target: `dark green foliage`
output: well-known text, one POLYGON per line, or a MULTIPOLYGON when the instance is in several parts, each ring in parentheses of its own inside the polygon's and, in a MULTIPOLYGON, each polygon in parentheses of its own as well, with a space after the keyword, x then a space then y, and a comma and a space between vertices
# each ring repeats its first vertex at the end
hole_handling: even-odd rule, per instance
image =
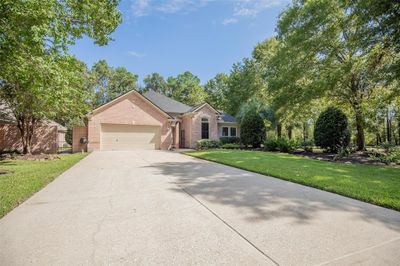
POLYGON ((313 140, 304 140, 300 142, 299 145, 302 148, 307 152, 312 152, 313 150, 314 143, 313 140))
POLYGON ((240 137, 241 143, 247 146, 250 145, 254 148, 258 148, 263 142, 265 138, 266 134, 266 130, 264 122, 260 115, 251 108, 243 117, 241 120, 241 135, 240 137))
POLYGON ((232 143, 228 143, 221 145, 221 148, 226 149, 239 149, 241 148, 240 144, 232 143))
POLYGON ((299 148, 299 143, 295 140, 291 140, 283 138, 279 138, 277 139, 270 139, 265 141, 264 144, 264 148, 269 151, 270 151, 291 152, 298 148, 299 148))
POLYGON ((197 141, 197 149, 200 150, 204 150, 208 149, 219 148, 220 146, 220 142, 218 140, 202 139, 197 141))
POLYGON ((239 144, 240 142, 240 138, 238 137, 220 137, 220 140, 221 144, 239 144))
POLYGON ((72 145, 72 129, 68 128, 66 133, 65 136, 65 141, 70 145, 72 145))
POLYGON ((323 111, 319 116, 315 125, 314 134, 314 140, 316 145, 326 149, 331 152, 337 152, 339 148, 344 148, 348 146, 350 141, 350 133, 348 127, 348 123, 346 115, 339 109, 334 107, 330 107, 323 111))

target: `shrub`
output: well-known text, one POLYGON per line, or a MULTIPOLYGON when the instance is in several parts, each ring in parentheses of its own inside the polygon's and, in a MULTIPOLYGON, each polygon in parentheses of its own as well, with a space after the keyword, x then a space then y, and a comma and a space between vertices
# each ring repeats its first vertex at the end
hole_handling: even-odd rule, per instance
POLYGON ((221 144, 221 148, 226 149, 240 149, 241 145, 240 147, 240 144, 234 143, 227 143, 222 145, 221 144))
POLYGON ((197 141, 197 149, 202 150, 217 148, 221 147, 220 146, 220 142, 218 140, 202 139, 197 141))
POLYGON ((350 139, 350 132, 348 129, 348 123, 347 118, 343 112, 339 108, 330 107, 321 113, 316 122, 314 132, 314 139, 316 145, 328 150, 330 152, 337 152, 338 149, 345 148, 349 145, 350 139))
POLYGON ((271 139, 264 142, 264 148, 269 151, 292 152, 300 146, 296 140, 290 140, 282 138, 277 138, 279 139, 271 139))
POLYGON ((223 144, 231 144, 231 143, 235 144, 239 144, 240 142, 240 138, 238 137, 220 137, 220 143, 223 144))
POLYGON ((245 114, 241 120, 241 133, 240 140, 242 144, 246 145, 250 145, 254 148, 258 148, 263 142, 265 138, 266 134, 266 130, 264 122, 260 115, 256 111, 251 109, 245 114))
POLYGON ((275 139, 269 139, 264 142, 264 149, 268 150, 269 151, 278 151, 278 149, 277 140, 275 139))
POLYGON ((300 142, 299 145, 301 147, 305 150, 304 151, 308 152, 312 152, 313 150, 314 143, 313 140, 304 140, 300 142))

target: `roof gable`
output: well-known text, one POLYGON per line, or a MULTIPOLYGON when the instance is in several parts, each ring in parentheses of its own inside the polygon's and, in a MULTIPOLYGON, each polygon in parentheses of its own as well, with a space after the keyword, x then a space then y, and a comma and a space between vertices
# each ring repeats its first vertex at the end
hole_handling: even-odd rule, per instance
POLYGON ((131 94, 134 94, 141 98, 146 102, 148 103, 156 109, 161 113, 167 117, 170 118, 172 117, 158 106, 156 105, 151 101, 135 90, 132 90, 128 92, 98 107, 88 114, 90 114, 91 115, 102 111, 105 110, 112 104, 122 100, 122 99, 127 97, 131 94))
POLYGON ((220 112, 211 105, 209 103, 205 102, 206 103, 203 103, 197 106, 190 109, 189 112, 196 112, 200 110, 206 106, 207 106, 213 110, 218 114, 220 114, 220 112))

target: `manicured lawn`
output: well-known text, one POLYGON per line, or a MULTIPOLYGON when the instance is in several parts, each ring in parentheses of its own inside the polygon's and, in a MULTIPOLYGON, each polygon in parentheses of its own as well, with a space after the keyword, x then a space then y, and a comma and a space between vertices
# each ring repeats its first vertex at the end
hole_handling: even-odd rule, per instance
POLYGON ((4 161, 0 161, 0 169, 10 170, 14 172, 0 175, 0 218, 8 212, 31 196, 33 194, 42 188, 56 177, 86 156, 87 155, 78 153, 76 154, 68 154, 60 155, 61 160, 45 161, 10 160, 4 161))
POLYGON ((201 151, 189 152, 186 154, 204 159, 271 176, 290 181, 325 190, 396 210, 400 210, 400 167, 377 166, 373 165, 348 164, 320 161, 293 155, 277 153, 250 151, 228 150, 211 150, 207 151, 201 151))

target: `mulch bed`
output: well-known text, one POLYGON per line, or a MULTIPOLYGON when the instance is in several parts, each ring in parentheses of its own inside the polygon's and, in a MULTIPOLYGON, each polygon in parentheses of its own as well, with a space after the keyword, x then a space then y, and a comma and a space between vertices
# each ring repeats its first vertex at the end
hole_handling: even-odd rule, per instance
MULTIPOLYGON (((324 153, 317 153, 301 151, 295 151, 291 154, 299 155, 310 158, 318 160, 326 161, 339 162, 350 164, 355 163, 361 164, 378 165, 387 165, 379 160, 377 160, 371 159, 368 155, 368 154, 361 152, 357 152, 350 155, 346 157, 341 157, 336 154, 324 153)), ((395 163, 391 163, 390 165, 396 165, 395 163)))
POLYGON ((38 161, 57 160, 62 159, 56 154, 25 154, 27 155, 17 154, 6 153, 0 155, 0 160, 23 160, 38 161))

